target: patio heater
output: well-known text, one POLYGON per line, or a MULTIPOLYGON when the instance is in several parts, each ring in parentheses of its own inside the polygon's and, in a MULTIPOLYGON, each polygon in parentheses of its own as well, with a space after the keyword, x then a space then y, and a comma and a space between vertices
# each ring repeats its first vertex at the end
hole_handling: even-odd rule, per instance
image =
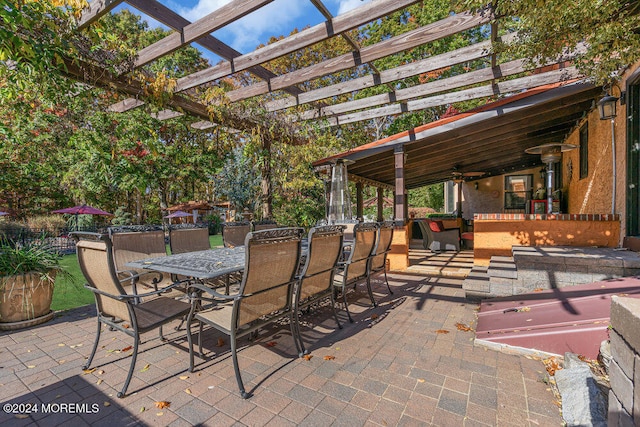
POLYGON ((554 170, 553 165, 562 160, 562 153, 577 148, 577 146, 573 144, 563 143, 549 143, 525 149, 525 152, 529 154, 536 154, 541 156, 542 162, 546 164, 546 182, 547 204, 547 214, 553 213, 553 196, 554 170))
POLYGON ((327 220, 328 224, 335 224, 343 221, 352 219, 352 214, 351 201, 348 183, 347 166, 354 162, 346 159, 338 159, 332 164, 331 173, 331 185, 329 195, 329 203, 327 220))

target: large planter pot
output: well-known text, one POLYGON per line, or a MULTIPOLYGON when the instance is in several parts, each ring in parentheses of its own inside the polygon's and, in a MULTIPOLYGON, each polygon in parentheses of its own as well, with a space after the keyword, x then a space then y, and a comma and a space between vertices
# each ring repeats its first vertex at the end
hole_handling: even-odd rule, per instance
POLYGON ((0 277, 0 330, 14 330, 39 324, 50 320, 54 314, 51 310, 51 305, 55 276, 55 272, 51 272, 47 277, 35 272, 16 275, 0 277))

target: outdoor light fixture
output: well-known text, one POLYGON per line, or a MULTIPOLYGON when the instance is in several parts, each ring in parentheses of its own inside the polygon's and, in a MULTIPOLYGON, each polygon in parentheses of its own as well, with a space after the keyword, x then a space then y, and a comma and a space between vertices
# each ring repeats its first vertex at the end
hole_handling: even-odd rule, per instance
POLYGON ((600 117, 601 120, 613 119, 617 116, 616 109, 617 103, 620 98, 610 95, 607 91, 605 95, 597 104, 600 117))
POLYGON ((601 120, 611 120, 611 135, 612 157, 612 175, 613 180, 612 187, 612 206, 611 211, 615 216, 616 192, 616 182, 617 178, 616 167, 616 155, 615 132, 615 126, 616 108, 619 98, 614 96, 610 95, 608 91, 605 91, 605 95, 597 104, 600 117, 601 120))
POLYGON ((553 177, 554 171, 553 164, 562 160, 562 152, 568 151, 577 148, 577 146, 573 144, 563 143, 550 143, 529 148, 525 150, 526 153, 531 154, 540 154, 542 162, 546 164, 546 176, 547 180, 546 184, 547 204, 547 214, 553 213, 553 177))

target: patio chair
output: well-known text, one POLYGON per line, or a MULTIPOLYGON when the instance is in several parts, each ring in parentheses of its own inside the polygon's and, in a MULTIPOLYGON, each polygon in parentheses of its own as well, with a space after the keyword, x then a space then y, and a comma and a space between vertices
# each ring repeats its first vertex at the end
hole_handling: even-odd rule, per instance
POLYGON ((424 249, 428 249, 436 253, 449 250, 460 251, 460 228, 445 229, 441 221, 435 221, 428 219, 425 220, 417 221, 421 230, 423 237, 423 245, 424 249))
POLYGON ((132 337, 134 341, 131 364, 124 385, 117 395, 120 399, 125 396, 135 367, 141 334, 154 329, 159 329, 159 336, 163 340, 162 325, 187 314, 191 307, 190 303, 166 297, 161 295, 179 284, 170 285, 166 288, 140 294, 129 295, 125 291, 115 269, 111 240, 107 236, 94 233, 72 233, 77 240, 76 248, 80 268, 87 282, 84 286, 94 293, 97 313, 97 331, 93 348, 89 357, 83 369, 89 369, 95 355, 101 335, 102 324, 108 325, 111 329, 120 331, 132 337), (137 303, 138 299, 144 299, 148 297, 154 297, 146 302, 137 303))
POLYGON ((108 231, 112 246, 114 262, 118 277, 123 283, 128 293, 138 293, 136 287, 140 285, 149 289, 156 289, 170 285, 174 281, 169 277, 163 276, 161 273, 127 267, 127 263, 147 258, 166 256, 166 248, 164 230, 158 226, 123 226, 121 227, 110 227, 108 231))
POLYGON ((378 236, 376 240, 376 245, 374 249, 373 256, 370 258, 370 262, 368 280, 370 281, 371 276, 380 272, 384 272, 384 278, 390 295, 393 294, 388 281, 386 270, 386 265, 387 255, 390 251, 393 238, 394 228, 393 223, 384 223, 379 223, 378 236))
POLYGON ((333 284, 334 274, 342 253, 344 225, 332 225, 311 228, 308 235, 308 248, 304 265, 298 276, 299 281, 295 293, 294 316, 296 329, 300 344, 301 356, 306 352, 300 331, 300 311, 326 299, 330 299, 334 318, 339 328, 342 328, 336 312, 333 284))
POLYGON ((246 236, 251 232, 251 224, 248 222, 231 222, 222 224, 222 232, 223 242, 225 247, 235 247, 244 245, 246 236))
POLYGON ((350 322, 354 323, 349 310, 346 296, 347 288, 352 286, 356 290, 357 283, 362 280, 366 282, 368 293, 373 306, 377 306, 368 280, 370 259, 375 248, 376 238, 378 227, 377 223, 364 223, 355 225, 354 230, 354 240, 346 260, 339 263, 339 268, 334 279, 334 289, 342 294, 343 299, 346 311, 350 322))
POLYGON ((198 343, 200 357, 203 357, 202 342, 202 329, 205 324, 229 336, 235 374, 240 393, 243 398, 251 397, 251 393, 245 391, 238 363, 237 350, 237 340, 241 337, 256 333, 258 329, 288 316, 292 335, 296 348, 300 351, 293 318, 293 289, 296 282, 296 274, 299 264, 303 230, 299 228, 281 228, 250 233, 245 240, 245 266, 238 294, 224 295, 199 283, 192 284, 192 308, 187 319, 187 327, 190 352, 190 372, 194 369, 194 352, 191 331, 191 323, 196 319, 199 323, 198 343), (208 307, 207 302, 212 302, 208 307))
POLYGON ((190 227, 174 226, 169 226, 169 235, 170 249, 172 254, 176 254, 210 249, 209 232, 208 228, 190 225, 190 227))
POLYGON ((252 223, 253 227, 253 231, 260 231, 269 229, 278 228, 279 227, 277 223, 277 222, 270 220, 264 220, 260 221, 257 221, 252 223))

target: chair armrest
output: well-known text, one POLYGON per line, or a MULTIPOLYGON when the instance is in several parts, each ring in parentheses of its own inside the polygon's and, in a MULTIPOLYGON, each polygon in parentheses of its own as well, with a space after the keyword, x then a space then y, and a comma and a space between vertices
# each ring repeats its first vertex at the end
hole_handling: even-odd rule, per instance
MULTIPOLYGON (((188 287, 187 293, 191 295, 204 292, 217 298, 225 300, 232 300, 239 299, 241 296, 237 294, 235 295, 229 295, 221 294, 217 292, 213 289, 207 286, 200 283, 191 282, 188 287)), ((200 297, 194 295, 194 299, 198 299, 200 297)))
POLYGON ((122 301, 137 301, 141 298, 147 297, 149 296, 160 295, 178 286, 182 285, 182 282, 177 282, 162 288, 152 291, 141 294, 125 295, 116 295, 105 292, 86 284, 83 286, 94 293, 95 293, 114 299, 122 301))

